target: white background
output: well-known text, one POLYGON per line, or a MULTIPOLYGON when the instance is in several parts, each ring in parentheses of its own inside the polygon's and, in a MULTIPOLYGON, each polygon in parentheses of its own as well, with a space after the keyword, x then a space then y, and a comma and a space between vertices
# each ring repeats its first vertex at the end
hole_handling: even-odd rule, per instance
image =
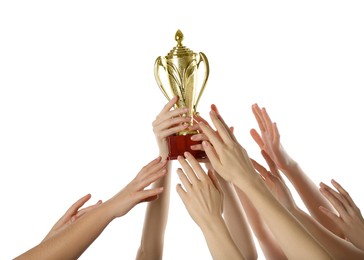
MULTIPOLYGON (((257 126, 250 108, 253 103, 266 107, 272 119, 278 123, 283 145, 317 184, 321 181, 328 183, 333 177, 348 190, 359 207, 364 209, 362 190, 364 131, 363 123, 364 49, 364 7, 361 1, 223 1, 218 4, 210 1, 0 1, 0 184, 1 211, 0 220, 1 259, 11 259, 39 243, 56 221, 74 201, 88 193, 93 194, 89 205, 100 199, 107 200, 128 183, 144 165, 158 155, 151 124, 166 102, 155 81, 153 71, 155 58, 166 55, 175 45, 174 34, 180 28, 185 36, 184 45, 196 52, 204 51, 210 62, 210 78, 198 108, 202 115, 207 116, 210 104, 216 103, 228 123, 234 126, 237 137, 252 157, 263 163, 257 146, 249 135, 249 130, 257 126)), ((139 245, 146 204, 140 204, 124 217, 113 221, 80 259, 134 259, 139 245)), ((164 259, 212 259, 201 232, 191 219, 173 188, 165 242, 164 259)), ((179 182, 173 169, 172 186, 179 182)))

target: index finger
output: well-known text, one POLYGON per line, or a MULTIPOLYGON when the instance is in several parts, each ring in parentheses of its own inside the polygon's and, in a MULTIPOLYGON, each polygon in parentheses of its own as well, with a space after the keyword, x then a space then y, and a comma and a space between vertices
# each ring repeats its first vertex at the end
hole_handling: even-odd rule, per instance
POLYGON ((229 129, 230 131, 228 132, 231 138, 235 141, 237 141, 233 133, 233 129, 226 124, 219 111, 218 110, 217 106, 214 104, 211 105, 211 110, 214 111, 218 119, 221 121, 225 128, 229 129))

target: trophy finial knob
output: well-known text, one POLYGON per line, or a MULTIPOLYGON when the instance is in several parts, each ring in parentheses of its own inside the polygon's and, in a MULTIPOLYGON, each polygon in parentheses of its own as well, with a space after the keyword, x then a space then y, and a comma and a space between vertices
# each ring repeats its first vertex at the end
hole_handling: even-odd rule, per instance
POLYGON ((184 38, 184 36, 182 32, 180 31, 182 30, 178 30, 175 35, 175 39, 177 42, 177 46, 182 46, 182 42, 184 38))

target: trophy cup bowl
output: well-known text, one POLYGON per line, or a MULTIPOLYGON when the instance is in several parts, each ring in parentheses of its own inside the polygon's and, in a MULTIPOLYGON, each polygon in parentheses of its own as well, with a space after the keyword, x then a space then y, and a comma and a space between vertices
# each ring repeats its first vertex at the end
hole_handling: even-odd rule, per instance
MULTIPOLYGON (((194 52, 182 45, 183 35, 179 29, 174 36, 177 44, 166 56, 157 58, 155 62, 154 72, 157 83, 164 96, 170 101, 174 96, 178 96, 178 101, 174 108, 187 107, 189 111, 182 116, 191 116, 191 120, 188 124, 193 127, 194 121, 194 117, 198 115, 197 108, 198 103, 205 88, 209 75, 209 64, 207 58, 204 53, 200 52, 198 54, 194 52), (204 67, 204 74, 200 82, 198 76, 203 68, 204 67)), ((168 160, 175 160, 179 155, 183 155, 186 150, 199 159, 207 158, 205 152, 201 150, 191 150, 191 145, 202 143, 191 140, 191 136, 198 133, 197 129, 194 131, 187 129, 170 136, 168 138, 169 153, 168 160)))

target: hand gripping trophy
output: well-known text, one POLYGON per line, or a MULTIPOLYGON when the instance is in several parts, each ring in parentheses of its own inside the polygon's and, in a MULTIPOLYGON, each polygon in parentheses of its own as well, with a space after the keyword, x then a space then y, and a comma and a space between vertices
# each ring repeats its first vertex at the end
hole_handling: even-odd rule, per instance
MULTIPOLYGON (((187 116, 191 117, 190 125, 191 127, 194 123, 193 117, 199 114, 196 110, 198 103, 205 88, 209 75, 209 64, 207 58, 204 53, 195 53, 181 44, 184 37, 181 31, 179 29, 176 33, 175 38, 177 45, 164 57, 158 57, 155 62, 154 72, 157 83, 162 92, 168 100, 172 99, 174 96, 178 96, 178 101, 175 108, 184 107, 188 107, 188 112, 182 116, 187 116), (199 72, 202 67, 204 67, 204 72, 202 80, 198 78, 199 72), (200 67, 201 63, 205 66, 200 67), (165 79, 163 83, 161 78, 165 79), (196 91, 199 86, 199 92, 196 91)), ((188 151, 198 159, 205 158, 206 154, 202 151, 191 150, 189 146, 200 143, 190 139, 192 134, 193 135, 199 132, 195 130, 194 131, 187 129, 169 137, 168 138, 169 152, 168 159, 172 160, 176 159, 178 155, 183 155, 184 151, 188 151)))

